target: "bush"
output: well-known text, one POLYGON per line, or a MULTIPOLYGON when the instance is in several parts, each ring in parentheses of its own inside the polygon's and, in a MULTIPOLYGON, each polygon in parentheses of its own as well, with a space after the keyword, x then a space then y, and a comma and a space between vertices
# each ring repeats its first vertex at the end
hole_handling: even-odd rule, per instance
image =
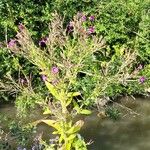
MULTIPOLYGON (((96 0, 88 1, 76 1, 68 0, 64 2, 59 0, 51 1, 47 0, 41 1, 42 0, 36 1, 27 0, 25 1, 5 0, 0 3, 0 30, 2 35, 0 40, 7 42, 12 38, 13 38, 18 30, 17 26, 21 23, 25 25, 30 29, 30 33, 35 43, 38 44, 38 40, 48 35, 48 26, 49 22, 53 19, 52 13, 55 10, 64 17, 64 26, 66 27, 70 20, 78 11, 83 12, 86 16, 86 20, 84 24, 85 27, 94 26, 96 31, 96 35, 103 35, 110 50, 109 51, 109 55, 101 57, 98 59, 109 60, 115 52, 114 46, 118 46, 127 45, 128 48, 135 48, 138 52, 138 56, 137 63, 148 64, 149 62, 149 46, 150 48, 148 37, 149 39, 149 30, 147 30, 149 25, 149 13, 148 8, 149 4, 148 0, 140 1, 136 1, 112 0, 101 1, 96 0), (91 15, 94 16, 94 21, 92 22, 88 19, 91 15), (91 9, 91 5, 93 6, 91 9)), ((28 72, 32 71, 35 76, 37 71, 35 67, 26 60, 22 61, 22 58, 15 59, 5 50, 1 49, 1 54, 0 59, 2 64, 1 73, 3 77, 6 72, 11 72, 11 75, 16 76, 18 67, 14 68, 19 60, 20 65, 25 68, 25 72, 28 77, 28 72)), ((39 80, 34 80, 35 84, 39 85, 39 80)), ((6 96, 2 98, 7 100, 6 96)), ((132 90, 128 93, 132 94, 132 90)), ((124 93, 120 91, 119 94, 124 93)), ((107 52, 109 50, 104 50, 107 52)), ((119 91, 120 85, 118 89, 119 91)))
MULTIPOLYGON (((106 97, 114 97, 125 94, 144 94, 149 91, 149 70, 149 45, 148 40, 149 31, 147 31, 149 17, 148 14, 148 0, 143 2, 139 1, 107 0, 101 2, 97 0, 90 1, 82 0, 81 2, 68 0, 65 3, 60 0, 56 0, 52 2, 47 0, 43 1, 34 1, 28 0, 20 2, 13 0, 5 0, 0 3, 0 28, 3 35, 0 40, 2 41, 0 52, 1 73, 0 90, 4 92, 0 95, 5 99, 14 98, 18 110, 18 114, 23 118, 27 114, 28 110, 32 110, 36 105, 40 105, 44 111, 44 114, 50 114, 54 116, 54 120, 40 120, 35 123, 43 122, 57 129, 55 133, 60 135, 60 145, 53 145, 60 147, 74 147, 76 150, 81 148, 86 149, 86 145, 83 139, 79 136, 78 132, 83 124, 82 119, 73 124, 72 119, 76 114, 87 114, 91 113, 88 109, 98 101, 106 97), (60 15, 53 13, 56 9, 60 15), (78 15, 71 19, 79 10, 78 15), (63 22, 60 16, 64 17, 63 22), (7 91, 11 96, 7 96, 7 91), (51 25, 48 24, 51 19, 51 25), (67 137, 69 137, 69 143, 67 137)), ((119 113, 115 110, 108 110, 108 116, 115 118, 119 113)))

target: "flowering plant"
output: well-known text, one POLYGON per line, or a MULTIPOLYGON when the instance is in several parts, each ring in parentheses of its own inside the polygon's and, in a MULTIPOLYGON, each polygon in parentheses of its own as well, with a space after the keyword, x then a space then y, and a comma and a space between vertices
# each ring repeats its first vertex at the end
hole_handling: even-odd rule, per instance
MULTIPOLYGON (((59 144, 53 145, 60 149, 66 150, 77 149, 87 149, 85 141, 80 137, 78 133, 85 122, 81 119, 74 123, 73 118, 78 114, 90 114, 91 110, 85 109, 88 102, 93 100, 97 105, 101 105, 100 97, 105 97, 107 93, 106 92, 107 87, 112 84, 118 84, 127 85, 131 79, 136 80, 135 76, 131 70, 133 63, 136 59, 136 51, 127 49, 124 47, 120 48, 116 47, 114 55, 106 61, 107 60, 101 60, 96 57, 100 56, 102 58, 109 56, 109 50, 103 38, 95 33, 94 27, 86 28, 84 25, 82 15, 77 14, 64 30, 63 21, 57 13, 54 13, 54 18, 49 27, 50 32, 46 39, 42 39, 39 43, 39 46, 35 45, 28 30, 23 26, 17 34, 15 39, 11 42, 8 47, 11 51, 24 57, 37 67, 43 81, 49 92, 50 96, 47 96, 44 101, 41 96, 37 95, 29 82, 25 88, 21 88, 23 96, 17 100, 19 100, 28 96, 30 101, 34 97, 36 104, 40 105, 44 110, 43 114, 48 114, 54 118, 52 119, 42 119, 33 123, 33 125, 37 125, 38 123, 43 122, 57 130, 52 133, 59 135, 59 144), (91 81, 90 84, 84 81, 91 81)), ((25 80, 21 80, 21 86, 25 84, 25 80)))

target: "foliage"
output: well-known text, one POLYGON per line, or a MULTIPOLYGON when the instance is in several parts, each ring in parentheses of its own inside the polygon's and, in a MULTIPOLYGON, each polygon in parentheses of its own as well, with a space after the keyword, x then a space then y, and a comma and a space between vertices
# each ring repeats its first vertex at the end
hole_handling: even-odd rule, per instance
POLYGON ((15 117, 15 119, 12 118, 6 114, 0 114, 0 125, 1 123, 0 130, 0 148, 3 150, 11 149, 15 149, 17 148, 13 146, 25 147, 29 147, 34 140, 33 137, 33 133, 35 133, 36 132, 35 127, 28 124, 29 125, 24 125, 25 121, 18 119, 20 118, 15 117))
POLYGON ((32 133, 33 133, 35 129, 34 128, 33 126, 28 126, 24 127, 19 124, 20 123, 15 122, 11 122, 10 126, 9 124, 9 128, 11 135, 11 136, 15 138, 17 142, 17 144, 23 147, 29 145, 29 141, 30 143, 32 139, 31 134, 32 133))
MULTIPOLYGON (((22 22, 23 24, 30 29, 30 33, 34 41, 34 43, 38 44, 38 40, 48 35, 48 27, 49 21, 53 19, 52 13, 56 10, 62 16, 64 16, 63 26, 66 27, 70 20, 78 11, 83 13, 86 17, 86 21, 84 23, 84 27, 94 26, 97 35, 101 35, 104 37, 107 44, 109 48, 109 54, 106 55, 104 54, 98 58, 101 60, 109 60, 114 53, 114 46, 122 47, 122 44, 127 45, 128 48, 132 48, 137 49, 138 58, 134 64, 147 64, 149 61, 149 24, 149 1, 147 0, 141 1, 121 0, 109 0, 101 1, 95 0, 85 1, 87 0, 76 1, 68 0, 64 1, 56 0, 52 1, 48 0, 40 1, 42 0, 35 1, 27 0, 23 1, 9 0, 3 0, 0 4, 0 12, 1 16, 0 21, 1 35, 1 41, 5 41, 5 44, 11 40, 14 36, 18 30, 17 25, 22 22), (92 22, 88 19, 92 14, 94 17, 94 21, 92 22), (91 9, 91 5, 93 6, 91 9)), ((22 58, 18 57, 14 59, 5 49, 1 49, 0 63, 4 66, 1 69, 0 73, 4 76, 6 73, 6 68, 9 73, 11 70, 11 75, 15 76, 15 80, 18 75, 17 69, 19 67, 15 65, 18 63, 24 68, 24 71, 28 77, 30 72, 32 72, 33 77, 36 88, 41 83, 38 76, 38 72, 37 68, 27 61, 22 58)), ((124 90, 128 94, 136 94, 136 90, 133 88, 128 89, 128 87, 123 87, 117 84, 116 92, 110 87, 113 92, 110 96, 113 94, 115 96, 120 95, 124 93, 124 90)), ((2 94, 2 98, 5 100, 12 99, 12 96, 8 96, 7 94, 2 94)), ((83 79, 82 83, 89 82, 88 78, 84 80, 83 79)), ((91 90, 92 86, 86 89, 87 93, 91 90)), ((103 51, 107 51, 105 47, 103 51)), ((88 100, 86 103, 89 104, 88 100)), ((38 90, 41 88, 39 86, 38 90)))
POLYGON ((119 110, 114 107, 107 107, 106 110, 106 115, 112 119, 115 120, 119 119, 121 114, 119 110))
POLYGON ((54 13, 54 18, 49 27, 50 32, 46 39, 40 40, 40 47, 37 47, 34 43, 29 32, 23 24, 19 25, 20 32, 17 33, 16 38, 10 41, 8 45, 9 49, 15 54, 22 56, 36 66, 40 72, 42 78, 50 94, 46 99, 46 102, 32 87, 32 82, 26 78, 26 83, 25 81, 20 84, 14 83, 14 88, 16 85, 19 90, 16 102, 17 107, 21 112, 25 112, 27 107, 34 107, 34 104, 39 104, 45 109, 44 114, 49 114, 54 116, 54 119, 40 120, 34 123, 35 126, 42 121, 55 129, 53 133, 59 135, 59 146, 55 145, 59 150, 60 146, 62 149, 69 150, 73 148, 77 149, 81 148, 86 150, 86 145, 83 139, 79 137, 78 133, 84 122, 80 120, 75 123, 71 120, 78 114, 90 114, 90 111, 84 108, 89 105, 90 101, 96 102, 101 97, 107 96, 107 89, 112 85, 118 84, 119 85, 126 86, 131 81, 137 81, 136 77, 139 71, 135 72, 132 68, 137 57, 136 51, 127 49, 125 46, 120 47, 115 45, 114 49, 114 53, 110 58, 110 50, 105 43, 105 40, 100 36, 94 34, 93 28, 88 28, 85 26, 80 13, 77 14, 70 23, 68 28, 64 29, 62 20, 58 14, 54 13), (79 96, 82 97, 82 102, 77 100, 79 96), (89 84, 85 84, 84 81, 89 81, 89 84), (101 58, 108 58, 109 59, 98 59, 101 58), (43 44, 45 48, 41 48, 43 44), (83 80, 83 85, 81 84, 83 80))
POLYGON ((4 34, 8 34, 8 40, 14 36, 17 30, 16 26, 21 22, 27 26, 30 30, 33 37, 38 38, 42 37, 48 33, 47 29, 49 22, 52 18, 52 13, 56 10, 60 14, 65 17, 65 24, 79 11, 84 12, 87 17, 91 14, 95 16, 95 22, 96 32, 104 36, 107 41, 111 46, 119 44, 119 45, 126 44, 133 47, 135 43, 135 45, 139 49, 141 57, 145 57, 148 53, 148 40, 149 32, 148 28, 149 24, 149 1, 147 0, 142 1, 138 0, 137 1, 125 0, 107 0, 103 1, 95 0, 83 0, 79 1, 75 0, 74 1, 70 0, 60 1, 62 0, 54 0, 52 1, 48 0, 40 1, 42 0, 35 1, 27 0, 23 1, 9 0, 3 0, 0 4, 1 22, 1 27, 3 34, 3 39, 5 38, 4 34), (144 48, 144 53, 142 52, 144 48), (93 6, 91 9, 91 5, 93 6))
MULTIPOLYGON (((89 107, 95 105, 98 100, 107 97, 114 97, 127 94, 145 94, 150 91, 149 86, 149 34, 149 0, 142 1, 138 0, 134 1, 128 0, 107 0, 103 1, 95 0, 83 0, 79 1, 65 0, 66 1, 56 0, 52 1, 48 0, 26 0, 22 1, 10 0, 4 0, 0 2, 0 34, 1 32, 0 45, 0 96, 2 100, 14 100, 20 117, 28 116, 27 113, 31 112, 36 105, 40 105, 46 115, 49 114, 54 117, 53 120, 46 119, 35 122, 35 124, 43 122, 56 129, 55 134, 59 134, 60 138, 54 145, 50 145, 44 144, 49 148, 61 147, 66 150, 72 147, 76 149, 86 149, 86 145, 84 141, 78 133, 83 124, 82 120, 75 122, 72 121, 77 114, 91 114, 89 107), (55 9, 59 15, 53 13, 55 9), (77 12, 81 12, 74 17, 77 12), (51 25, 48 24, 51 19, 51 25)), ((120 113, 115 110, 108 109, 106 113, 114 118, 120 113)))

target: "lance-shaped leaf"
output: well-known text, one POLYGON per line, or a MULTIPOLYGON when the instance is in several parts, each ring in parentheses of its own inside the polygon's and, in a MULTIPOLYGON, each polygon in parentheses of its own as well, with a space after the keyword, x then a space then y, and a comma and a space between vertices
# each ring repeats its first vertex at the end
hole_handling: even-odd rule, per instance
POLYGON ((73 127, 70 128, 67 132, 67 134, 73 134, 79 131, 83 125, 84 123, 84 121, 82 120, 80 120, 76 122, 73 126, 73 127))
POLYGON ((74 101, 73 100, 74 108, 77 112, 79 114, 83 114, 87 115, 91 114, 91 111, 89 110, 80 108, 78 104, 74 101))
POLYGON ((69 97, 72 97, 81 95, 81 93, 79 92, 70 92, 66 95, 69 97))
POLYGON ((57 130, 59 130, 57 131, 61 130, 60 125, 54 120, 40 120, 43 122, 50 126, 51 126, 57 130))
POLYGON ((45 83, 51 94, 58 100, 60 100, 59 94, 58 93, 54 86, 50 83, 46 81, 45 82, 45 83))

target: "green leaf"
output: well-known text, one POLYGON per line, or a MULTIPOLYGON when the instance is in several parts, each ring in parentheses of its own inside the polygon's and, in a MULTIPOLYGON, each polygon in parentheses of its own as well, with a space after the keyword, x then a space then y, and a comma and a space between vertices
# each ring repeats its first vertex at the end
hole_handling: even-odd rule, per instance
POLYGON ((62 134, 61 134, 59 138, 59 143, 61 143, 62 142, 64 138, 62 134))
POLYGON ((44 115, 51 114, 51 112, 49 108, 47 107, 43 113, 44 115))
POLYGON ((52 132, 52 134, 60 134, 60 132, 59 131, 56 131, 52 132))
POLYGON ((71 103, 72 99, 74 96, 78 96, 82 94, 79 92, 69 92, 67 95, 67 97, 69 97, 67 101, 66 106, 67 106, 71 103))
POLYGON ((77 112, 78 114, 80 112, 80 108, 78 104, 74 101, 73 102, 74 108, 77 112))
POLYGON ((59 94, 58 93, 53 85, 46 81, 45 82, 45 83, 51 94, 58 100, 60 100, 59 94))
POLYGON ((73 126, 74 127, 70 127, 72 128, 67 131, 68 134, 72 134, 78 132, 81 128, 83 126, 84 122, 83 120, 80 120, 76 122, 73 126))
POLYGON ((68 141, 73 140, 76 136, 76 134, 71 134, 68 138, 67 137, 68 141))
POLYGON ((80 114, 84 114, 87 115, 91 114, 91 111, 89 110, 84 109, 80 111, 80 114))
POLYGON ((72 97, 81 95, 81 93, 79 92, 70 92, 66 95, 69 97, 72 97))
POLYGON ((43 122, 50 126, 54 128, 59 132, 61 132, 62 129, 60 123, 55 121, 56 120, 41 120, 41 122, 43 122))
POLYGON ((66 107, 71 103, 72 99, 73 98, 70 98, 67 100, 66 107))
POLYGON ((74 108, 77 112, 77 113, 81 114, 85 114, 86 115, 91 114, 91 111, 89 110, 84 109, 80 108, 78 104, 74 101, 73 100, 74 108))

